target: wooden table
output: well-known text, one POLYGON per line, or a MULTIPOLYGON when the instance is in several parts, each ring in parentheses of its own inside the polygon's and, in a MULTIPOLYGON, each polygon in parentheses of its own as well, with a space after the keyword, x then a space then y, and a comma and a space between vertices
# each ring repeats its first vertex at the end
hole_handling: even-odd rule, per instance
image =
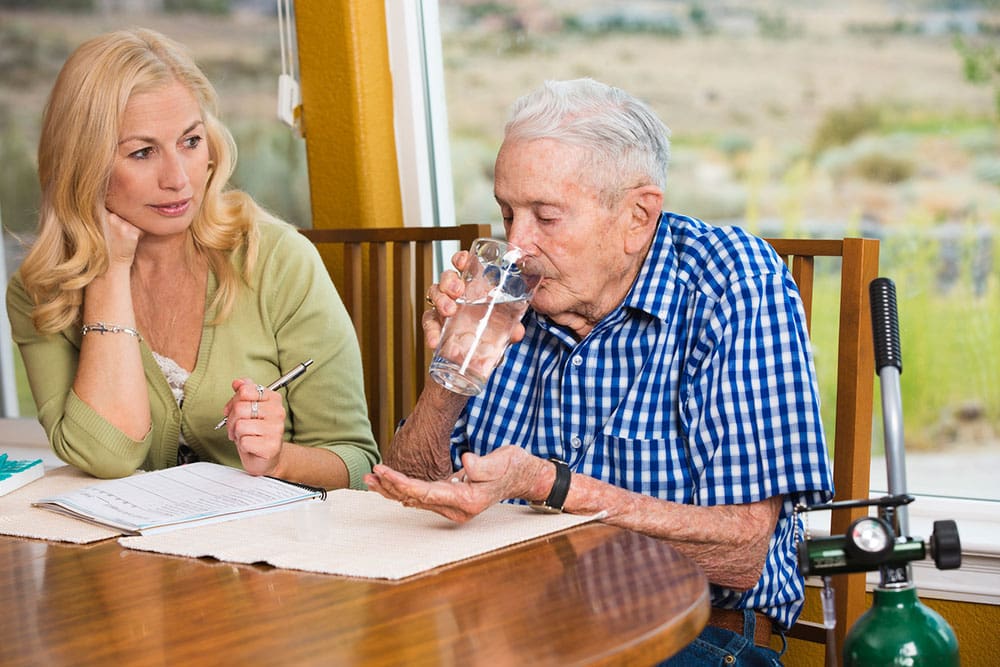
POLYGON ((125 549, 112 540, 81 546, 0 536, 0 606, 3 634, 0 638, 0 666, 112 665, 165 666, 449 665, 501 667, 507 665, 650 664, 674 653, 694 638, 707 621, 709 610, 708 582, 699 567, 664 542, 605 525, 589 524, 406 581, 390 583, 162 555, 125 549))

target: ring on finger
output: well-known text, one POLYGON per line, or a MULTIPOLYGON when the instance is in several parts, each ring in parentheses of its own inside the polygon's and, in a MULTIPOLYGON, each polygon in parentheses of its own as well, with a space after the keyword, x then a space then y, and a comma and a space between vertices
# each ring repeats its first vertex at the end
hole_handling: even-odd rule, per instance
POLYGON ((428 295, 425 295, 425 301, 429 306, 434 307, 434 302, 432 298, 428 295))
POLYGON ((262 385, 259 384, 255 386, 258 393, 258 400, 263 400, 264 392, 266 388, 262 385))
POLYGON ((258 401, 251 401, 251 408, 250 417, 253 419, 259 419, 259 405, 258 401))

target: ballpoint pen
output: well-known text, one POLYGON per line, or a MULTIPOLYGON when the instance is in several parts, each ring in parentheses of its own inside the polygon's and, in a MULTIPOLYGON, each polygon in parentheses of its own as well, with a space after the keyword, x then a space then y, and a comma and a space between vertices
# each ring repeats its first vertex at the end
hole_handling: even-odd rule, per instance
MULTIPOLYGON (((268 389, 273 391, 285 386, 305 372, 308 367, 313 363, 313 359, 309 359, 292 368, 291 370, 267 386, 268 389)), ((215 427, 215 431, 226 425, 228 421, 228 417, 224 417, 215 427)))

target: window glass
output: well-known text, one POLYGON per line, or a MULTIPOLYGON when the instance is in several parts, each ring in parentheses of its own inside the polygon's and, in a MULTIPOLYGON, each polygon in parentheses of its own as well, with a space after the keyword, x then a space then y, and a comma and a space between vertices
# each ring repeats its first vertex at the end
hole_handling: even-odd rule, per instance
MULTIPOLYGON (((862 235, 881 239, 880 273, 897 283, 904 368, 901 380, 908 483, 910 492, 998 499, 998 491, 989 477, 1000 462, 1000 163, 1000 62, 994 48, 1000 24, 996 3, 751 1, 747 2, 628 2, 520 0, 439 0, 456 215, 459 222, 491 222, 502 232, 492 193, 492 167, 509 104, 546 79, 592 77, 623 88, 649 102, 672 130, 673 152, 664 207, 717 224, 736 224, 764 236, 832 237, 862 235)), ((829 435, 833 430, 835 285, 821 266, 815 344, 829 435)), ((885 463, 880 457, 873 462, 874 483, 884 489, 885 463)), ((873 432, 879 456, 883 430, 878 406, 873 432)))

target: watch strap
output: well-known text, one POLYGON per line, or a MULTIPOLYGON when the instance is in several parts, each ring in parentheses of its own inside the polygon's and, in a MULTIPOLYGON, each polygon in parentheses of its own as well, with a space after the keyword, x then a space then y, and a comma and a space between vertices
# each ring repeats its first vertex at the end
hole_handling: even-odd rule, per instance
POLYGON ((549 459, 555 466, 555 480, 548 496, 544 502, 540 503, 536 502, 532 502, 530 506, 537 511, 548 513, 561 513, 568 493, 572 474, 566 462, 554 457, 549 459))

